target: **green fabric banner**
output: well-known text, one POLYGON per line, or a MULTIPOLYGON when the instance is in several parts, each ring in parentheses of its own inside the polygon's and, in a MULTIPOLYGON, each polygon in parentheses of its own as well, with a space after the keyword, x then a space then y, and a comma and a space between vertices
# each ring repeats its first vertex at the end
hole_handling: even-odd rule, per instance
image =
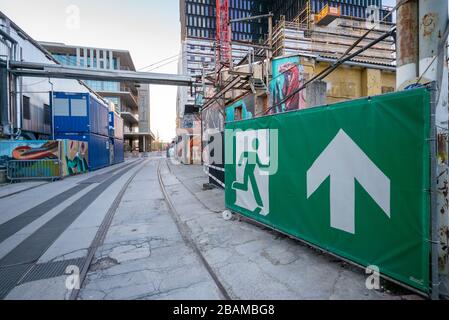
POLYGON ((346 102, 328 106, 280 114, 227 124, 225 137, 226 151, 226 205, 229 209, 297 238, 302 239, 363 266, 375 266, 385 275, 424 292, 429 292, 430 222, 430 93, 424 89, 403 92, 346 102))

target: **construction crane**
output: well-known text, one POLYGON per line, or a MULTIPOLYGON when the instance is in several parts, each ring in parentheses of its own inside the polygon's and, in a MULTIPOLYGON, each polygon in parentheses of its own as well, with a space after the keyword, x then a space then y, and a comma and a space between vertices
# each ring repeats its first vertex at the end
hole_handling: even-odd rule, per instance
POLYGON ((216 0, 216 71, 218 72, 223 66, 227 67, 231 67, 232 63, 231 32, 229 10, 229 0, 216 0))

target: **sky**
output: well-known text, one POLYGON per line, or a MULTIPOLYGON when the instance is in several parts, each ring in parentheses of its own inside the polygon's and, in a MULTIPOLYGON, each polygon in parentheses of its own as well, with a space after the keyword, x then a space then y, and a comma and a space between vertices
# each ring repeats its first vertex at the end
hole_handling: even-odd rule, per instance
MULTIPOLYGON (((0 10, 3 12, 33 38, 38 41, 61 42, 65 44, 128 50, 132 57, 137 70, 180 53, 179 0, 54 0, 0 0, 0 10), (79 20, 74 18, 79 12, 79 20)), ((175 137, 176 117, 176 98, 177 88, 169 86, 155 86, 151 85, 151 130, 165 141, 170 141, 175 137)), ((153 71, 177 74, 177 61, 174 62, 153 71)))

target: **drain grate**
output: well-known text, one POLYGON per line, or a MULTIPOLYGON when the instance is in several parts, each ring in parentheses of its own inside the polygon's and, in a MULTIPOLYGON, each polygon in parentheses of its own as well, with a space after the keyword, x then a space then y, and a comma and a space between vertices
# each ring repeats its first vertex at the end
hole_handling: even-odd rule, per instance
POLYGON ((24 265, 19 265, 7 267, 0 268, 0 299, 4 299, 9 293, 17 284, 21 277, 31 266, 31 264, 22 264, 24 265))
POLYGON ((74 259, 52 262, 40 264, 35 265, 20 281, 18 285, 22 284, 35 281, 53 278, 62 276, 66 275, 66 270, 68 266, 77 266, 81 270, 83 266, 85 261, 85 257, 82 258, 74 259))

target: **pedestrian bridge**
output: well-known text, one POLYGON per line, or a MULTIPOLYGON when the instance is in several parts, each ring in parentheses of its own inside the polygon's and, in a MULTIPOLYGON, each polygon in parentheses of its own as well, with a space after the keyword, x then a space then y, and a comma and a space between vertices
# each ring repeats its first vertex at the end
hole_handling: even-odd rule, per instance
POLYGON ((36 77, 69 79, 86 80, 117 81, 126 81, 159 85, 184 86, 191 86, 193 83, 193 78, 187 75, 157 73, 141 72, 118 70, 101 70, 78 68, 63 66, 54 64, 32 63, 27 62, 11 61, 9 65, 10 72, 18 76, 36 77))

